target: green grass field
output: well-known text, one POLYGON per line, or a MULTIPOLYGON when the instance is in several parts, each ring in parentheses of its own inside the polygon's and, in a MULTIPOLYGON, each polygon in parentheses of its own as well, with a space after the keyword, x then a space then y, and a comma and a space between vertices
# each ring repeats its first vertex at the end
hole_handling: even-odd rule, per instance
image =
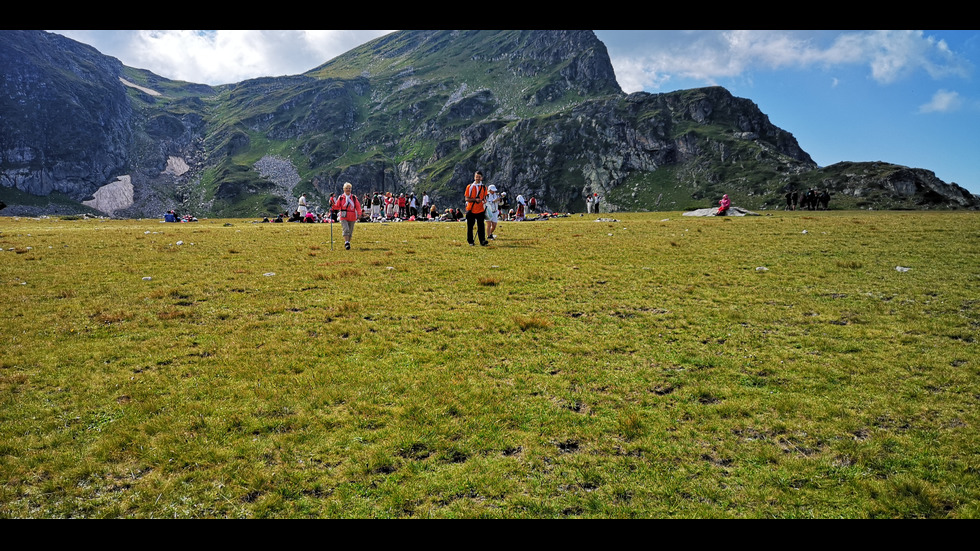
POLYGON ((205 517, 533 518, 574 517, 980 518, 980 334, 980 216, 975 212, 781 212, 745 218, 692 218, 677 213, 611 214, 615 222, 580 216, 502 225, 490 247, 468 247, 463 223, 358 224, 350 252, 328 224, 256 224, 249 220, 208 220, 187 224, 133 221, 0 218, 0 278, 3 314, 0 338, 0 518, 205 517))

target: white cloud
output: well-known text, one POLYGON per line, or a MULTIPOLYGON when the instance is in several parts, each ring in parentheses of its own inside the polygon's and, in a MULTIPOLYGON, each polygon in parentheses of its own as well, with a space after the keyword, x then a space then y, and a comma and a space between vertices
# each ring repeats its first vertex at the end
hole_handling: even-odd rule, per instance
POLYGON ((140 31, 134 36, 132 47, 133 63, 155 68, 169 78, 214 84, 235 82, 261 76, 280 76, 305 72, 354 46, 333 34, 340 31, 225 30, 210 31, 140 31))
POLYGON ((136 30, 130 31, 53 31, 92 45, 103 53, 117 58, 129 66, 146 69, 170 79, 209 84, 226 84, 263 76, 279 76, 303 73, 371 39, 391 32, 382 30, 220 30, 203 31, 183 30, 136 30))
POLYGON ((966 76, 969 71, 968 65, 949 49, 945 41, 926 36, 920 31, 881 30, 847 36, 840 39, 853 48, 858 60, 869 64, 872 76, 878 82, 887 84, 909 75, 917 70, 923 70, 935 79, 947 76, 966 76))
POLYGON ((940 89, 934 94, 931 101, 919 107, 919 113, 943 113, 957 111, 963 104, 963 100, 957 92, 944 90, 940 89))
POLYGON ((647 89, 658 89, 665 85, 670 79, 670 74, 658 73, 655 67, 638 58, 621 58, 614 66, 617 80, 624 91, 631 92, 647 89))
POLYGON ((926 35, 921 31, 857 31, 851 32, 734 30, 730 31, 658 31, 643 35, 631 30, 626 36, 631 40, 643 40, 642 46, 619 43, 609 47, 616 74, 624 90, 657 89, 673 78, 686 78, 713 85, 720 79, 746 76, 753 71, 818 67, 829 69, 845 66, 866 66, 872 78, 879 83, 888 84, 921 70, 934 78, 949 76, 968 76, 970 65, 950 49, 944 41, 926 35))

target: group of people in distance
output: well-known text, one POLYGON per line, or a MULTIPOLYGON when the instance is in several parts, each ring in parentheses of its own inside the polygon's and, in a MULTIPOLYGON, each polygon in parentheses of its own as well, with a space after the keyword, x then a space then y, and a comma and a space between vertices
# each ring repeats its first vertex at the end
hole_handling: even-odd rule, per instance
POLYGON ((196 217, 190 215, 186 215, 180 216, 175 210, 171 210, 164 214, 164 222, 194 222, 198 221, 196 217))
MULTIPOLYGON (((794 190, 788 191, 785 195, 786 203, 785 210, 797 210, 798 208, 802 210, 828 210, 830 195, 827 189, 820 192, 810 187, 806 192, 801 195, 799 191, 794 190)), ((726 193, 719 202, 719 207, 715 215, 725 215, 731 206, 731 201, 726 193)))
POLYGON ((596 193, 586 194, 586 205, 587 213, 600 213, 599 205, 600 207, 600 196, 596 193))
MULTIPOLYGON (((422 211, 421 216, 413 194, 401 194, 396 198, 392 193, 365 195, 363 201, 355 195, 350 182, 343 184, 343 193, 338 197, 330 196, 330 212, 319 215, 309 210, 305 193, 299 198, 297 210, 289 221, 316 222, 341 222, 345 249, 350 250, 354 226, 357 221, 398 220, 466 220, 468 245, 473 246, 478 242, 482 246, 487 246, 491 240, 496 239, 495 233, 502 214, 501 205, 505 197, 505 193, 499 193, 495 185, 485 185, 482 171, 475 171, 473 181, 464 190, 465 215, 458 209, 447 209, 444 214, 440 214, 426 193, 422 199, 422 211)), ((825 211, 830 198, 826 190, 820 194, 811 189, 800 200, 798 192, 793 191, 786 194, 787 210, 795 210, 798 204, 813 211, 821 204, 825 211)), ((523 196, 518 196, 517 210, 512 219, 519 220, 523 219, 526 207, 533 212, 537 209, 536 200, 533 196, 528 206, 523 196)), ((718 215, 726 215, 732 204, 726 193, 719 202, 718 215)), ((598 212, 599 197, 593 193, 586 201, 588 212, 598 212)), ((274 222, 283 222, 282 214, 274 222)), ((271 222, 267 217, 263 222, 271 222)))
MULTIPOLYGON (((473 227, 478 224, 478 234, 481 245, 488 245, 487 239, 495 239, 494 232, 498 224, 501 197, 495 186, 484 187, 482 172, 476 172, 474 183, 467 187, 465 195, 466 215, 457 209, 447 209, 445 214, 440 215, 435 205, 431 203, 427 193, 422 198, 423 213, 428 210, 427 214, 420 216, 414 194, 401 194, 396 198, 389 192, 383 196, 376 191, 372 196, 365 194, 363 202, 353 193, 352 184, 348 182, 343 185, 343 193, 336 197, 330 194, 330 211, 319 214, 309 209, 306 194, 300 196, 297 209, 287 221, 292 222, 321 223, 341 222, 345 249, 350 250, 354 227, 357 221, 403 220, 459 220, 465 217, 467 221, 469 245, 473 245, 473 227)), ((284 213, 272 220, 267 217, 263 219, 263 223, 280 223, 286 221, 284 213)))
MULTIPOLYGON (((401 219, 400 220, 418 219, 420 213, 418 200, 413 192, 407 195, 403 193, 396 195, 390 192, 382 193, 374 191, 373 195, 365 194, 363 198, 363 203, 370 207, 370 221, 401 219)), ((424 216, 430 207, 428 195, 424 194, 422 199, 421 212, 424 216)))
POLYGON ((502 205, 506 204, 506 193, 499 193, 495 185, 484 186, 482 171, 474 174, 474 182, 468 186, 464 194, 465 210, 449 208, 441 214, 428 195, 424 193, 419 206, 414 193, 395 195, 389 192, 383 193, 364 194, 362 199, 353 194, 352 183, 344 183, 342 195, 336 197, 332 193, 329 199, 330 212, 317 213, 310 209, 305 192, 299 197, 297 208, 289 218, 284 212, 271 221, 267 216, 262 223, 300 222, 311 223, 325 223, 340 222, 346 250, 350 249, 355 222, 397 221, 406 220, 451 221, 466 220, 468 229, 468 243, 475 246, 473 230, 476 226, 480 245, 487 246, 490 240, 496 239, 495 232, 500 219, 523 220, 528 208, 533 213, 537 208, 537 199, 531 197, 529 206, 522 195, 518 197, 517 210, 511 209, 508 216, 503 214, 502 205))
POLYGON ((788 191, 785 195, 786 203, 785 210, 828 210, 830 195, 827 189, 819 191, 810 188, 802 194, 796 190, 788 191))

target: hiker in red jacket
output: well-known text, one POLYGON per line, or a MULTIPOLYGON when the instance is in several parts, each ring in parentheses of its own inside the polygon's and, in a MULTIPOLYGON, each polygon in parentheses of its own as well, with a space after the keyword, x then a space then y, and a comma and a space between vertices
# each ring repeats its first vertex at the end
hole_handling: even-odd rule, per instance
POLYGON ((333 208, 338 214, 338 218, 342 225, 342 232, 345 243, 345 249, 350 250, 350 242, 354 226, 356 222, 362 215, 362 207, 356 195, 352 194, 352 186, 349 182, 344 184, 343 188, 343 192, 334 203, 333 208))
POLYGON ((727 194, 724 194, 722 199, 719 202, 720 206, 716 214, 716 215, 721 216, 726 214, 731 204, 731 202, 727 194))

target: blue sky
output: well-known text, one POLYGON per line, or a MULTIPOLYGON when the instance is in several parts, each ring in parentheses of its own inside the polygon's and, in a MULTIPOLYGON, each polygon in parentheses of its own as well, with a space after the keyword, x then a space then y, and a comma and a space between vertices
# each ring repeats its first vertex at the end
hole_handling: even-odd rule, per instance
MULTIPOLYGON (((737 96, 753 100, 775 125, 792 133, 818 164, 825 166, 842 161, 882 161, 931 170, 941 179, 980 195, 980 85, 976 79, 980 56, 980 30, 848 30, 766 31, 596 30, 596 34, 606 45, 622 89, 655 93, 719 84, 737 96)), ((299 74, 390 30, 258 31, 125 31, 61 31, 53 31, 90 45, 132 67, 147 69, 167 78, 210 84, 227 84, 255 77, 299 74)))

